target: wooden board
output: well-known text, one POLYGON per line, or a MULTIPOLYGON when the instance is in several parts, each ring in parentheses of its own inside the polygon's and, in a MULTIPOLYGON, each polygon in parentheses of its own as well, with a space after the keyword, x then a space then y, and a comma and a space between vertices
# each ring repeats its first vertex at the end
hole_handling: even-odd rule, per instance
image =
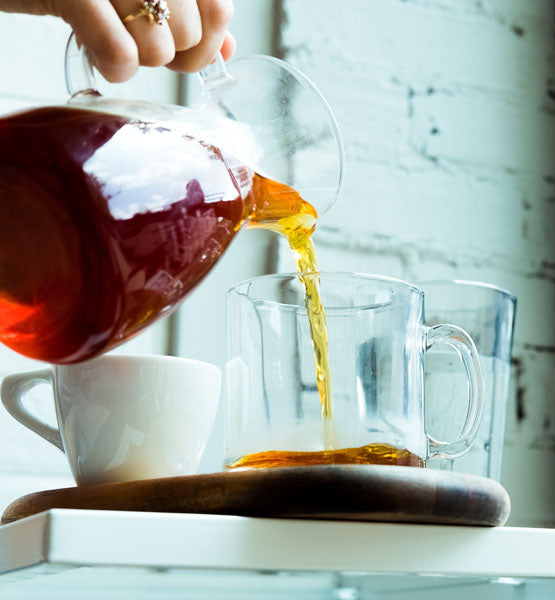
POLYGON ((248 516, 450 524, 495 526, 504 524, 509 517, 510 505, 508 494, 498 482, 481 477, 437 470, 395 466, 349 466, 327 465, 321 466, 248 470, 50 490, 30 494, 17 499, 6 508, 1 523, 5 524, 53 508, 60 508, 216 514, 248 516))

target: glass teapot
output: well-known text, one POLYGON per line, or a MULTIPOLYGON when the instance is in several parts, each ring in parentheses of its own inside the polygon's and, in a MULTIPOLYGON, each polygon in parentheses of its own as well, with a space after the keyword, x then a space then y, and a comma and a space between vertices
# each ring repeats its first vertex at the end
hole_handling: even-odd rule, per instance
POLYGON ((0 118, 0 342, 29 357, 59 364, 82 361, 125 342, 158 318, 169 313, 202 280, 244 224, 277 229, 281 219, 299 214, 298 227, 313 228, 317 219, 334 201, 341 183, 343 148, 335 120, 325 100, 307 78, 285 63, 269 57, 251 57, 233 61, 226 67, 221 59, 201 74, 202 93, 195 109, 107 99, 98 93, 88 51, 78 47, 72 34, 66 52, 66 78, 70 99, 66 105, 41 107, 0 118))
POLYGON ((280 220, 298 214, 297 226, 314 229, 317 218, 334 202, 340 186, 344 150, 335 120, 325 100, 307 78, 285 63, 269 57, 242 58, 225 65, 221 59, 201 74, 202 92, 194 109, 106 99, 97 92, 90 55, 70 37, 66 53, 66 82, 71 97, 66 105, 41 107, 0 118, 0 342, 28 357, 60 364, 82 361, 119 345, 174 308, 202 280, 243 225, 279 229, 280 220))

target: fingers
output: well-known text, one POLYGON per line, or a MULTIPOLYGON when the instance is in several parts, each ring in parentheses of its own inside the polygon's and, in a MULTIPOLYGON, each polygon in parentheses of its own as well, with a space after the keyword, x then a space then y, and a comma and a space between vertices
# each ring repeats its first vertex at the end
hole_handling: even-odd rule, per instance
POLYGON ((0 10, 54 15, 63 18, 72 28, 80 42, 92 53, 95 65, 104 77, 111 82, 121 82, 131 78, 140 65, 155 67, 165 65, 174 70, 185 72, 199 71, 212 61, 220 50, 226 61, 235 51, 235 39, 226 31, 233 14, 233 0, 167 0, 172 15, 160 25, 150 22, 147 17, 138 15, 143 6, 142 0, 0 0, 0 10), (131 15, 136 17, 124 23, 123 19, 131 15))
MULTIPOLYGON (((235 47, 235 40, 227 31, 227 27, 233 15, 233 0, 169 0, 168 4, 171 11, 170 19, 157 26, 153 25, 146 17, 139 17, 125 23, 137 46, 139 54, 139 64, 147 66, 158 66, 165 65, 175 70, 190 72, 200 70, 213 60, 222 47, 226 59, 233 54, 235 47)), ((111 0, 123 21, 129 15, 135 15, 141 11, 137 9, 137 0, 111 0)))
POLYGON ((173 36, 175 48, 176 52, 185 51, 199 44, 202 38, 203 29, 200 12, 196 0, 170 0, 171 4, 171 17, 168 23, 173 36))
POLYGON ((231 0, 196 0, 202 23, 202 36, 199 43, 185 50, 177 51, 174 60, 166 66, 174 70, 185 72, 194 72, 202 69, 213 60, 222 47, 227 55, 223 58, 228 58, 233 53, 235 45, 234 38, 228 34, 227 27, 233 16, 233 4, 231 0))
MULTIPOLYGON (((167 20, 163 20, 160 24, 155 21, 151 22, 145 15, 141 14, 142 2, 135 0, 112 0, 114 7, 122 21, 128 17, 129 21, 124 23, 135 42, 138 51, 139 65, 154 67, 166 65, 173 60, 175 53, 174 39, 167 20)), ((169 17, 173 18, 173 8, 169 17)))
POLYGON ((224 39, 223 43, 220 49, 222 56, 225 61, 232 57, 235 52, 236 48, 236 41, 234 36, 229 32, 227 32, 224 39))
MULTIPOLYGON (((129 78, 140 65, 153 67, 165 65, 174 70, 185 72, 198 71, 211 62, 221 49, 224 60, 229 58, 235 50, 235 39, 226 31, 233 14, 233 0, 169 0, 170 18, 159 24, 150 22, 146 16, 139 16, 143 3, 139 0, 86 0, 82 3, 88 5, 94 4, 104 17, 104 23, 99 27, 88 26, 83 36, 75 29, 77 35, 92 52, 99 70, 110 81, 122 81, 129 78), (111 14, 105 7, 112 4, 111 14), (110 31, 105 31, 109 20, 110 31), (125 22, 126 17, 136 17, 125 22), (117 34, 120 39, 112 39, 117 34), (134 52, 131 41, 135 44, 134 52), (123 26, 125 33, 120 32, 123 26)), ((73 6, 81 4, 66 0, 65 4, 73 6)))
POLYGON ((71 26, 78 40, 92 53, 95 65, 105 78, 111 82, 121 82, 130 79, 139 67, 139 55, 136 43, 122 22, 120 17, 109 0, 81 0, 77 3, 70 0, 60 0, 50 3, 48 14, 53 14, 62 18, 71 26))

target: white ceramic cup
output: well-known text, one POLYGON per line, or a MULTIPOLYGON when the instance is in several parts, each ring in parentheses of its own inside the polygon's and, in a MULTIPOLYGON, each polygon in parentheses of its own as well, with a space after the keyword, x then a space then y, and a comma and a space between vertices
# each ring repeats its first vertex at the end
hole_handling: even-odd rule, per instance
POLYGON ((77 485, 188 475, 196 473, 213 425, 220 394, 221 370, 212 364, 185 358, 162 356, 130 356, 111 355, 72 365, 59 365, 44 369, 9 375, 3 379, 0 392, 3 405, 15 419, 65 452, 77 485), (53 391, 58 427, 52 427, 31 413, 23 403, 25 396, 34 386, 49 383, 53 391))

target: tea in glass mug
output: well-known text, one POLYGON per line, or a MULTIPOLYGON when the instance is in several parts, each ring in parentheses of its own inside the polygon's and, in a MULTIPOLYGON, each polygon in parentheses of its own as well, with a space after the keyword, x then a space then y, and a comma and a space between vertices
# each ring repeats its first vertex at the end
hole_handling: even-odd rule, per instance
POLYGON ((455 325, 445 324, 428 327, 423 322, 423 294, 418 288, 400 280, 352 273, 304 273, 262 276, 240 283, 228 293, 228 357, 225 373, 225 393, 227 412, 224 468, 228 469, 278 467, 323 464, 378 464, 423 467, 432 456, 458 456, 470 449, 478 429, 483 399, 483 375, 474 343, 466 333, 455 325), (424 423, 425 400, 423 360, 426 350, 440 344, 449 344, 458 350, 468 382, 468 394, 464 400, 467 416, 461 433, 449 442, 437 441, 427 432, 424 423), (311 283, 319 290, 323 318, 316 322, 306 292, 311 283), (314 342, 317 327, 324 327, 319 333, 324 343, 321 349, 327 355, 324 361, 314 342), (327 396, 321 394, 322 374, 327 380, 327 396))

